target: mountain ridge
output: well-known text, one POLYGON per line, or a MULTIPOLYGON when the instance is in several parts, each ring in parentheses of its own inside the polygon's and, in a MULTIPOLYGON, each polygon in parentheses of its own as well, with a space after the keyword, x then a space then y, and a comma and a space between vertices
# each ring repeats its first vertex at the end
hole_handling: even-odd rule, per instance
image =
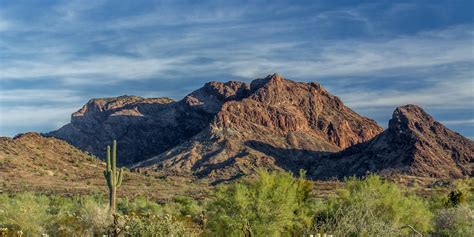
POLYGON ((369 172, 400 173, 417 176, 456 177, 472 176, 473 142, 446 128, 418 106, 410 105, 397 107, 387 129, 380 127, 374 120, 361 116, 346 106, 338 97, 331 94, 318 83, 295 82, 274 74, 247 83, 235 81, 221 82, 209 82, 177 102, 168 98, 145 98, 134 96, 124 96, 112 98, 93 99, 72 115, 71 122, 60 129, 47 134, 67 141, 76 146, 99 156, 103 156, 105 144, 116 138, 126 160, 123 164, 140 172, 156 171, 166 176, 193 176, 217 182, 236 179, 244 175, 252 174, 256 168, 283 169, 296 173, 301 169, 307 169, 311 177, 321 179, 354 175, 363 175, 369 172), (449 168, 438 170, 430 164, 429 156, 434 156, 433 161, 449 168))

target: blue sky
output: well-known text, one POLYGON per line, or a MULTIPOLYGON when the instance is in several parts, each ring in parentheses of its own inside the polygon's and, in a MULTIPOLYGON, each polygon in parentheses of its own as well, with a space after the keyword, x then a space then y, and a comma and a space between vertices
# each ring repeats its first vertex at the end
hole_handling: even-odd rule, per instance
POLYGON ((58 128, 68 122, 71 114, 91 98, 115 96, 126 94, 150 97, 169 97, 178 99, 209 81, 250 80, 277 72, 292 80, 319 82, 357 112, 378 121, 382 126, 386 126, 395 107, 409 103, 419 104, 435 117, 452 129, 472 139, 474 134, 474 54, 473 1, 196 1, 118 1, 86 0, 42 1, 0 0, 0 135, 11 136, 21 132, 32 131, 46 132, 58 128))

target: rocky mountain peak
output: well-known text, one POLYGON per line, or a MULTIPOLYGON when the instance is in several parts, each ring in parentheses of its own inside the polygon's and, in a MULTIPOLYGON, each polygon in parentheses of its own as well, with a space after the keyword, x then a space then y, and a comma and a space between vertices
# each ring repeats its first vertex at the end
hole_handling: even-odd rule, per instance
POLYGON ((405 105, 395 109, 387 130, 366 142, 348 148, 338 153, 333 154, 322 166, 315 168, 313 174, 317 177, 364 175, 368 172, 391 173, 400 173, 417 176, 444 178, 459 178, 473 175, 474 169, 474 142, 447 128, 437 121, 420 107, 415 105, 405 105))
POLYGON ((224 101, 231 100, 240 99, 248 94, 249 89, 249 85, 245 83, 236 81, 229 81, 224 83, 222 82, 210 82, 205 84, 203 88, 205 91, 209 93, 209 95, 213 95, 224 101))
POLYGON ((249 92, 249 85, 245 83, 241 82, 234 81, 230 81, 225 83, 221 82, 210 82, 206 83, 203 87, 191 93, 184 98, 183 102, 191 106, 194 106, 203 110, 208 113, 212 113, 213 114, 218 112, 224 102, 231 100, 238 100, 243 98, 247 96, 249 92))
POLYGON ((438 127, 442 125, 437 122, 427 113, 419 106, 410 104, 405 106, 397 107, 393 113, 392 118, 389 122, 389 129, 393 132, 403 133, 412 132, 424 133, 428 129, 434 125, 438 127))
POLYGON ((95 98, 90 100, 80 109, 76 112, 72 114, 73 118, 77 117, 81 117, 90 114, 100 113, 108 111, 112 111, 119 108, 122 108, 140 103, 151 103, 162 104, 171 103, 175 101, 167 97, 159 98, 146 98, 135 96, 122 95, 122 96, 106 98, 95 98))
MULTIPOLYGON (((233 92, 241 89, 246 96, 225 100, 219 108, 210 123, 210 129, 204 130, 186 142, 145 162, 138 164, 137 167, 157 168, 178 173, 192 173, 199 176, 216 177, 234 177, 247 172, 251 172, 252 168, 260 165, 275 166, 275 162, 288 167, 294 167, 296 160, 308 157, 309 153, 313 154, 338 151, 344 148, 367 140, 380 133, 383 129, 372 120, 361 116, 343 105, 339 98, 330 94, 317 83, 294 82, 275 74, 251 82, 250 90, 241 88, 250 88, 245 84, 238 84, 237 90, 231 90, 230 95, 234 96, 233 92)), ((218 88, 226 86, 218 83, 218 88)), ((215 89, 217 84, 210 84, 215 89)))

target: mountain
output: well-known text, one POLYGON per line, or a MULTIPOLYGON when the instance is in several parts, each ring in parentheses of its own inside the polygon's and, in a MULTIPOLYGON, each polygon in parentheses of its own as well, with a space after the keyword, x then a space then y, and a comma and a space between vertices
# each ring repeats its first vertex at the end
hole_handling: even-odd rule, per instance
MULTIPOLYGON (((106 183, 102 173, 106 165, 101 161, 59 139, 44 137, 37 133, 25 133, 12 138, 0 137, 0 192, 12 193, 28 191, 69 195, 94 193, 98 191, 106 192, 106 183)), ((123 185, 118 190, 120 197, 146 196, 162 199, 169 199, 176 195, 190 195, 196 197, 205 195, 206 185, 197 186, 178 180, 169 179, 165 180, 159 180, 151 176, 125 171, 123 185)), ((121 159, 121 148, 118 146, 118 159, 121 159)))
POLYGON ((275 73, 262 79, 255 80, 249 85, 241 83, 237 90, 226 90, 227 83, 222 91, 231 91, 220 106, 212 120, 207 124, 206 128, 188 140, 169 150, 143 162, 138 163, 132 167, 141 170, 152 169, 175 175, 191 174, 200 177, 206 177, 216 180, 225 180, 234 179, 251 172, 258 167, 281 168, 292 171, 298 170, 302 161, 309 157, 315 158, 369 140, 384 130, 372 120, 359 115, 345 106, 339 98, 329 93, 320 84, 295 82, 285 79, 275 73), (237 96, 232 92, 241 90, 237 96))
POLYGON ((330 155, 311 164, 309 174, 315 178, 341 177, 354 175, 361 176, 370 172, 375 173, 388 174, 399 173, 422 177, 447 178, 458 178, 474 176, 474 142, 450 130, 438 122, 421 108, 415 105, 408 105, 396 108, 386 130, 372 139, 363 143, 355 145, 335 154, 330 155))
MULTIPOLYGON (((42 173, 44 180, 53 179, 55 185, 68 185, 61 180, 84 180, 83 176, 70 176, 67 165, 86 167, 85 175, 92 171, 85 166, 92 168, 98 167, 84 151, 99 157, 105 157, 105 147, 114 139, 118 140, 121 164, 141 173, 180 178, 202 178, 215 183, 236 179, 261 167, 297 172, 301 169, 307 169, 309 177, 319 179, 340 178, 353 175, 362 176, 368 173, 391 174, 402 174, 412 176, 442 178, 459 178, 473 175, 474 142, 446 128, 415 104, 397 108, 385 131, 372 120, 359 115, 344 105, 341 100, 316 83, 295 82, 274 74, 248 83, 233 81, 225 82, 210 82, 176 102, 168 98, 145 98, 134 96, 123 96, 112 98, 92 99, 79 110, 72 114, 70 123, 44 136, 62 139, 82 150, 78 150, 63 141, 34 134, 21 135, 15 138, 1 138, 0 154, 4 157, 0 169, 10 172, 4 177, 14 177, 14 169, 26 169, 25 176, 42 173), (54 171, 42 168, 43 163, 56 167, 55 162, 61 167, 54 171), (51 159, 37 160, 45 154, 50 154, 51 159), (47 176, 52 172, 62 178, 47 176)), ((78 175, 80 168, 73 168, 78 175)))
POLYGON ((131 164, 159 154, 189 139, 208 126, 213 117, 218 111, 224 102, 231 99, 237 99, 245 93, 247 89, 245 83, 233 82, 224 83, 212 82, 207 84, 202 88, 193 92, 180 101, 176 102, 168 98, 145 98, 134 96, 122 96, 114 98, 108 98, 92 99, 78 111, 72 114, 70 123, 55 131, 49 132, 44 136, 55 137, 67 141, 82 150, 87 151, 100 157, 105 157, 105 148, 107 143, 114 139, 118 141, 118 144, 122 149, 124 159, 120 161, 121 165, 131 164))
POLYGON ((256 79, 249 84, 235 81, 207 83, 178 102, 167 98, 143 98, 135 96, 122 96, 114 98, 93 99, 72 115, 70 124, 44 135, 61 139, 83 150, 104 158, 106 144, 115 138, 123 153, 122 165, 140 164, 133 167, 141 167, 145 165, 162 166, 171 171, 197 174, 201 176, 210 174, 214 167, 238 160, 237 164, 230 173, 245 173, 240 171, 261 163, 272 162, 288 154, 273 154, 279 149, 293 149, 297 152, 279 162, 291 168, 294 162, 309 153, 333 152, 370 139, 384 130, 372 120, 362 117, 345 106, 339 98, 330 94, 318 83, 299 83, 284 79, 280 75, 274 74, 261 79, 256 79))

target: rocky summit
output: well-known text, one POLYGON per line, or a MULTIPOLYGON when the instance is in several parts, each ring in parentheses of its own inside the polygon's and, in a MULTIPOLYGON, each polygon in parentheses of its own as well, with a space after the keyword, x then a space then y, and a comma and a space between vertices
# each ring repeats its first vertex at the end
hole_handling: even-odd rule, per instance
MULTIPOLYGON (((240 95, 223 103, 206 128, 189 140, 159 155, 133 166, 139 168, 160 170, 174 174, 192 174, 197 176, 220 180, 234 179, 252 172, 256 167, 282 168, 287 170, 296 171, 301 168, 301 163, 305 159, 341 150, 355 144, 366 141, 380 133, 383 129, 372 120, 359 115, 345 106, 339 98, 330 94, 320 85, 316 83, 300 83, 287 80, 275 74, 262 79, 254 80, 250 85, 242 84, 243 90, 240 95)), ((221 91, 239 91, 234 89, 225 89, 221 91)))
POLYGON ((343 151, 327 156, 310 166, 310 175, 317 178, 341 177, 354 175, 361 176, 371 172, 389 175, 395 173, 401 173, 414 176, 440 178, 458 178, 474 176, 474 142, 447 128, 438 122, 421 108, 415 105, 408 105, 396 108, 386 130, 382 133, 368 141, 348 148, 343 151))

